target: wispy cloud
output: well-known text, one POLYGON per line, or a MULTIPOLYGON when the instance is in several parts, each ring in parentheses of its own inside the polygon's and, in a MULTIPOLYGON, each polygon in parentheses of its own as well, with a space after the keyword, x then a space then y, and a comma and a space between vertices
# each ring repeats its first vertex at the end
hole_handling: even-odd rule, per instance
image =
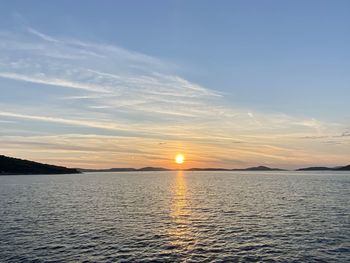
MULTIPOLYGON (((86 164, 94 151, 94 166, 112 165, 115 160, 119 160, 121 165, 144 164, 167 165, 167 161, 177 150, 186 151, 193 165, 220 165, 231 166, 231 162, 238 164, 294 164, 310 159, 310 155, 316 156, 318 160, 325 159, 336 160, 337 151, 320 153, 320 147, 326 147, 324 141, 308 140, 301 142, 300 138, 330 141, 328 137, 336 134, 344 139, 349 133, 343 124, 327 123, 311 118, 299 118, 279 113, 266 113, 235 106, 225 100, 225 96, 217 91, 192 82, 178 75, 172 65, 157 58, 116 46, 99 43, 90 43, 75 39, 55 37, 46 34, 28 26, 26 34, 0 34, 0 81, 7 81, 0 89, 9 98, 16 97, 12 101, 0 99, 0 115, 6 119, 0 122, 3 131, 0 146, 9 153, 24 153, 21 144, 29 147, 32 152, 37 149, 36 158, 55 160, 59 157, 70 164, 74 159, 76 164, 86 164), (11 129, 22 129, 25 122, 53 124, 27 128, 27 136, 11 137, 11 129), (74 126, 81 131, 73 136, 69 130, 74 126), (41 128, 45 135, 31 136, 41 128), (6 133, 9 120, 14 126, 6 133), (18 97, 16 88, 25 91, 18 97), (305 150, 305 144, 309 144, 310 150, 305 150), (12 89, 6 88, 10 80, 12 89), (49 156, 43 153, 52 151, 49 156), (40 85, 41 89, 36 88, 35 84, 40 85), (59 148, 60 153, 53 154, 59 148), (106 136, 107 131, 112 137, 106 136)), ((342 154, 349 151, 339 147, 342 154)), ((333 147, 345 146, 333 143, 333 147)))
POLYGON ((43 40, 50 42, 57 43, 59 43, 59 41, 51 37, 36 30, 30 27, 27 28, 28 32, 29 32, 35 35, 36 36, 37 36, 43 40))
POLYGON ((0 72, 0 77, 5 78, 22 81, 30 82, 40 84, 50 85, 54 86, 58 86, 67 88, 80 89, 97 92, 109 92, 107 88, 96 85, 92 85, 87 83, 82 83, 61 79, 47 78, 44 76, 28 76, 20 74, 5 72, 0 72))

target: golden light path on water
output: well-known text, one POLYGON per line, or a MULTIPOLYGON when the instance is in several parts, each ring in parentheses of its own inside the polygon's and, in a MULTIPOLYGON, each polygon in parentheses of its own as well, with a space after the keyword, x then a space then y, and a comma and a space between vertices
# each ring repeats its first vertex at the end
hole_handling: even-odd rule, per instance
POLYGON ((187 187, 186 178, 186 174, 182 171, 177 171, 174 180, 174 184, 173 197, 171 211, 170 215, 172 223, 170 228, 168 232, 172 240, 174 240, 170 243, 174 246, 189 250, 193 248, 196 242, 194 233, 191 227, 191 222, 190 220, 192 212, 189 204, 190 198, 187 187))

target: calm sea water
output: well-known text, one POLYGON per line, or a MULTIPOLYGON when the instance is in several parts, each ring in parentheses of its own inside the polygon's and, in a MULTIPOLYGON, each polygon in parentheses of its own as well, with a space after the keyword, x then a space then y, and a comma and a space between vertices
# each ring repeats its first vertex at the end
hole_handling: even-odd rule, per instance
POLYGON ((73 175, 50 175, 0 176, 0 262, 222 262, 350 262, 350 173, 320 172, 187 172, 139 172, 135 173, 97 173, 73 175))

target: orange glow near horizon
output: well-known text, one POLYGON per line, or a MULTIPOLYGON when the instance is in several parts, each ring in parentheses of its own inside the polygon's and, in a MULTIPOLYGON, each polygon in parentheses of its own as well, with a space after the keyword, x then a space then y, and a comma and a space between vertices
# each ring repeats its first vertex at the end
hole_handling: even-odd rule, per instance
POLYGON ((183 164, 185 160, 185 158, 183 154, 180 153, 176 155, 175 158, 175 162, 178 164, 183 164))

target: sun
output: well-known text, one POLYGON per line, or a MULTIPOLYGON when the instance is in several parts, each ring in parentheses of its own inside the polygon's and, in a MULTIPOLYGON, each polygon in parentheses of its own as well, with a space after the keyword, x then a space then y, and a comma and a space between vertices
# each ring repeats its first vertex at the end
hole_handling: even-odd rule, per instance
POLYGON ((185 160, 185 158, 183 154, 180 153, 176 155, 175 158, 175 162, 178 164, 183 164, 185 160))

